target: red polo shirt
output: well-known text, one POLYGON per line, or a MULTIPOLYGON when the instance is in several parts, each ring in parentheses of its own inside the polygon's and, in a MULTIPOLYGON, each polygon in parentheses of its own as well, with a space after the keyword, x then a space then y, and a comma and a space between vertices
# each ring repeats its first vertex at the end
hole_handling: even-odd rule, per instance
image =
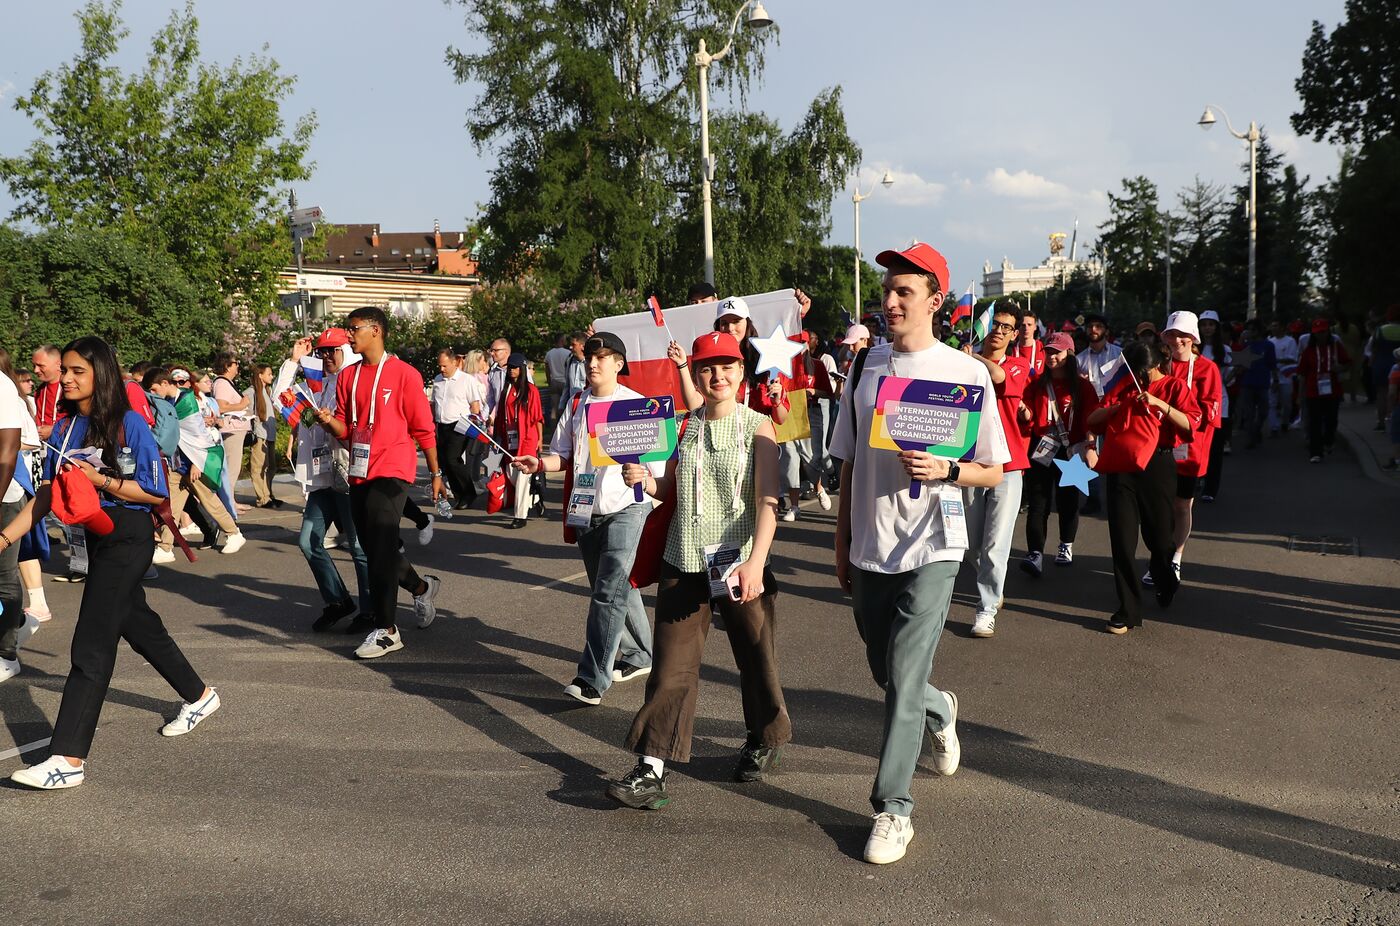
MULTIPOLYGON (((1149 408, 1137 400, 1139 390, 1129 378, 1103 398, 1103 406, 1116 410, 1103 429, 1103 439, 1097 471, 1109 473, 1137 472, 1143 470, 1154 452, 1159 450, 1168 451, 1183 441, 1176 427, 1164 423, 1165 414, 1159 410, 1149 408)), ((1147 386, 1147 392, 1185 414, 1194 432, 1202 414, 1193 394, 1184 381, 1174 376, 1163 376, 1147 386)))
POLYGON ((1003 473, 1024 470, 1029 467, 1029 428, 1019 417, 1019 410, 1027 388, 1030 384, 1030 368, 1026 359, 1006 355, 1000 364, 1005 374, 1003 381, 995 385, 996 402, 1011 458, 1003 467, 1003 473))
MULTIPOLYGON (((1056 412, 1071 447, 1088 437, 1088 418, 1098 406, 1099 400, 1093 385, 1084 377, 1076 373, 1070 384, 1054 378, 1053 374, 1038 377, 1025 392, 1024 404, 1031 410, 1032 420, 1029 425, 1029 435, 1032 442, 1043 436, 1052 435, 1058 430, 1050 412, 1049 393, 1054 392, 1056 412), (1074 403, 1075 391, 1078 398, 1077 409, 1074 403)), ((1069 368, 1076 369, 1070 357, 1069 368)))
POLYGON ((1181 476, 1202 476, 1208 467, 1210 449, 1215 431, 1219 427, 1222 393, 1222 384, 1219 369, 1216 365, 1203 357, 1197 355, 1193 361, 1173 361, 1171 376, 1188 384, 1200 410, 1199 421, 1195 424, 1187 459, 1177 461, 1177 471, 1181 476))

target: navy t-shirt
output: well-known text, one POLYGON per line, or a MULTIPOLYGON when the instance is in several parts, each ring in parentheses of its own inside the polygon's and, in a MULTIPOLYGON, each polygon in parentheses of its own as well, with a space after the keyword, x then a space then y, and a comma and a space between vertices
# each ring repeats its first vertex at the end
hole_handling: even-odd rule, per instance
MULTIPOLYGON (((128 410, 123 421, 125 443, 135 459, 135 473, 124 478, 133 479, 146 492, 154 496, 168 497, 168 488, 158 446, 149 426, 141 414, 128 410)), ((87 446, 86 434, 88 426, 88 417, 80 415, 62 419, 56 425, 49 442, 54 448, 62 448, 66 441, 68 452, 87 446)), ((102 507, 120 507, 149 512, 153 506, 149 504, 116 500, 105 493, 99 493, 102 507)), ((43 479, 51 482, 61 461, 57 452, 48 452, 44 459, 43 479)))

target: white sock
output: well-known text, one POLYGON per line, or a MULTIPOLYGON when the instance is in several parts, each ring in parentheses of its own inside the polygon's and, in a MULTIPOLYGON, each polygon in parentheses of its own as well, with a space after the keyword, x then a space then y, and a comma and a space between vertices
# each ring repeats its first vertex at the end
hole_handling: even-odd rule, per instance
POLYGON ((1174 555, 1172 559, 1172 563, 1179 568, 1182 562, 1182 553, 1179 552, 1174 555))
POLYGON ((36 588, 27 589, 29 603, 32 609, 43 611, 48 609, 45 592, 41 586, 36 588))
POLYGON ((644 755, 640 757, 641 761, 649 766, 658 777, 662 776, 664 769, 664 761, 654 757, 644 755))

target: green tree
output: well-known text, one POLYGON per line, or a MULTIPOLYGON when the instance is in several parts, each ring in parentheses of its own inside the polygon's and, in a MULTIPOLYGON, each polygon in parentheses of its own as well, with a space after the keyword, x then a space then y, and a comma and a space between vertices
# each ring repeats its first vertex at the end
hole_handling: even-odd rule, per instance
POLYGON ((1198 177, 1177 194, 1177 209, 1171 217, 1173 257, 1173 307, 1198 312, 1217 307, 1224 268, 1221 253, 1221 236, 1229 216, 1229 203, 1224 185, 1205 182, 1198 177))
POLYGON ((1302 61, 1302 72, 1294 84, 1303 107, 1291 119, 1294 130, 1320 141, 1325 137, 1346 144, 1371 142, 1389 134, 1400 124, 1400 15, 1393 0, 1346 0, 1346 19, 1329 36, 1321 23, 1314 20, 1302 61))
POLYGON ((49 228, 108 230, 173 258, 193 284, 197 296, 186 308, 226 318, 229 304, 239 293, 259 319, 275 305, 276 271, 291 261, 280 186, 310 176, 303 160, 314 125, 314 115, 303 116, 285 137, 281 107, 295 80, 282 74, 276 61, 256 55, 223 68, 199 60, 198 24, 190 1, 153 37, 142 69, 126 75, 112 61, 128 33, 119 17, 120 3, 92 1, 77 14, 82 46, 72 61, 38 77, 29 93, 16 99, 14 107, 32 120, 39 136, 22 155, 0 158, 0 176, 18 203, 11 217, 49 228))
POLYGON ((1165 304, 1165 276, 1164 255, 1168 239, 1164 212, 1160 207, 1157 186, 1145 176, 1124 179, 1122 195, 1108 194, 1110 217, 1101 227, 1100 247, 1107 250, 1109 261, 1109 283, 1113 294, 1112 305, 1136 316, 1165 304))
POLYGON ((812 306, 804 321, 805 327, 826 336, 845 330, 844 311, 854 320, 859 321, 862 305, 879 300, 884 271, 864 260, 862 264, 860 305, 856 304, 854 294, 854 271, 855 251, 853 247, 842 245, 823 245, 806 251, 799 261, 789 283, 802 289, 812 298, 812 306))
POLYGON ((1400 251, 1400 230, 1395 219, 1400 213, 1400 136, 1390 135, 1364 146, 1359 152, 1344 155, 1337 177, 1325 188, 1318 201, 1320 223, 1334 230, 1322 249, 1330 286, 1330 303, 1337 312, 1357 320, 1396 301, 1393 274, 1394 255, 1400 251))
MULTIPOLYGON (((698 192, 701 181, 695 114, 696 75, 691 58, 701 39, 722 42, 732 21, 733 5, 719 0, 523 0, 508 5, 489 0, 457 0, 466 9, 466 27, 485 49, 473 54, 449 48, 448 60, 459 82, 477 82, 482 89, 467 119, 472 142, 498 159, 483 220, 491 234, 482 238, 483 271, 489 278, 510 279, 529 271, 568 298, 592 292, 683 289, 701 275, 698 192)), ((828 219, 831 184, 859 159, 846 133, 837 92, 818 97, 801 125, 786 137, 762 116, 712 114, 717 159, 715 221, 721 290, 742 290, 780 265, 757 268, 743 249, 769 244, 748 233, 754 223, 777 244, 803 248, 817 244, 828 219)), ((761 69, 766 32, 737 34, 732 52, 712 72, 713 87, 743 93, 761 69)))
POLYGON ((23 357, 41 343, 63 344, 78 334, 95 334, 110 342, 126 362, 155 358, 166 362, 205 363, 222 343, 225 323, 210 313, 190 311, 197 294, 179 265, 170 256, 111 229, 81 232, 59 229, 30 236, 0 226, 0 328, 7 332, 6 345, 23 357))

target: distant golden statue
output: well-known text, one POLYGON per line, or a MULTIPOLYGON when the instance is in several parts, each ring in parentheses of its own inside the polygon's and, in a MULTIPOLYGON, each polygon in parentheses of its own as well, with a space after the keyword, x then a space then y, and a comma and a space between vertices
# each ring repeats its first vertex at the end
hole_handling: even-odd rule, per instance
POLYGON ((1063 255, 1065 248, 1065 243, 1066 233, 1058 232, 1049 234, 1050 253, 1051 257, 1058 257, 1063 255))

